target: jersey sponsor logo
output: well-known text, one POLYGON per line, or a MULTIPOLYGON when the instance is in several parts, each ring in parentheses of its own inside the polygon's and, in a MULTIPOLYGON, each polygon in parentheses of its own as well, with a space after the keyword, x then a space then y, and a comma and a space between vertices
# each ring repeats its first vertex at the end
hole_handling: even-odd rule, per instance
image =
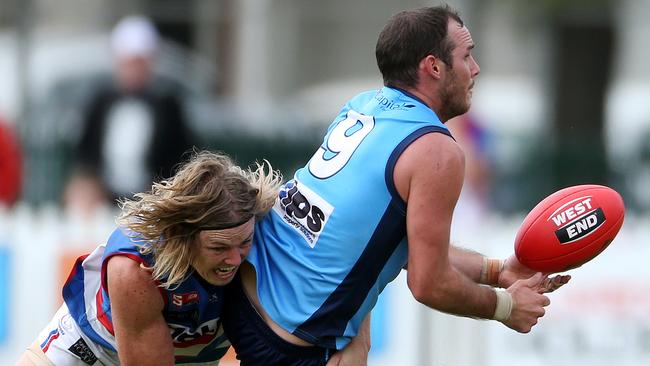
POLYGON ((192 291, 194 292, 180 294, 176 294, 176 293, 172 295, 172 302, 175 306, 180 307, 193 303, 197 303, 199 300, 199 295, 197 291, 192 291))
POLYGON ((305 239, 310 248, 314 248, 330 216, 334 209, 333 206, 307 187, 301 184, 296 180, 291 180, 284 185, 281 190, 273 208, 283 219, 288 224, 305 239))
POLYGON ((555 234, 561 244, 567 244, 578 240, 587 236, 593 232, 604 223, 606 219, 603 210, 595 204, 591 196, 585 196, 573 200, 565 204, 556 210, 546 221, 552 220, 558 228, 555 234))
POLYGON ((212 341, 217 333, 218 329, 218 319, 213 319, 201 324, 194 329, 190 328, 190 327, 178 324, 168 323, 171 332, 171 336, 175 346, 181 347, 185 347, 197 344, 206 344, 212 341))
POLYGON ((93 365, 97 360, 97 358, 82 338, 81 338, 71 346, 68 350, 75 355, 81 359, 81 361, 88 365, 93 365))
POLYGON ((385 110, 408 110, 416 107, 414 104, 405 102, 397 103, 395 101, 384 96, 379 91, 374 98, 379 102, 379 107, 385 110))

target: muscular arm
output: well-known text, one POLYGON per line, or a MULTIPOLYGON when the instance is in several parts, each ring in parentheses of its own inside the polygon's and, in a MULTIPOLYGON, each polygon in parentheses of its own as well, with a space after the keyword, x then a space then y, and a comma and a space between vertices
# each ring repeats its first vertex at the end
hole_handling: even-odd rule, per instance
POLYGON ((462 186, 464 165, 464 157, 457 144, 446 136, 434 133, 420 137, 407 148, 397 162, 394 173, 395 184, 398 192, 407 203, 408 269, 407 281, 411 292, 418 301, 438 310, 462 316, 486 318, 497 318, 507 326, 520 332, 528 332, 544 314, 544 309, 551 301, 539 293, 542 286, 543 276, 539 273, 529 279, 516 281, 504 292, 497 293, 489 287, 476 284, 470 277, 476 277, 478 256, 450 248, 449 239, 452 214, 462 186))
MULTIPOLYGON (((480 283, 480 278, 482 270, 484 255, 471 250, 455 246, 450 244, 449 247, 449 258, 452 265, 459 271, 475 283, 480 283)), ((408 270, 408 264, 402 269, 408 270)))
POLYGON ((408 270, 407 280, 410 290, 418 301, 430 307, 453 314, 472 317, 491 318, 494 314, 496 303, 496 295, 493 290, 478 285, 459 270, 473 269, 455 255, 450 256, 449 236, 453 211, 462 187, 464 172, 464 157, 459 147, 452 139, 442 134, 434 133, 422 136, 407 148, 397 162, 394 173, 395 183, 398 191, 407 203, 407 233, 409 245, 408 270), (458 261, 455 265, 452 258, 458 261))
POLYGON ((173 345, 169 329, 162 313, 164 304, 159 291, 152 279, 150 273, 142 269, 138 263, 126 257, 117 256, 109 259, 107 272, 108 282, 108 289, 110 296, 112 317, 120 362, 124 366, 135 365, 174 365, 173 345))

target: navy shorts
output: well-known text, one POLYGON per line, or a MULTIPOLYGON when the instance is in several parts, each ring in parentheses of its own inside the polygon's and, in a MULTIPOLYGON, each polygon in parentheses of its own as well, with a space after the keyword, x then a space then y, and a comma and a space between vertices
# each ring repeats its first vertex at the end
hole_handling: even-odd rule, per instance
POLYGON ((227 286, 225 305, 223 309, 222 318, 224 329, 237 354, 241 366, 324 366, 329 358, 334 354, 336 350, 314 346, 299 346, 288 342, 281 338, 272 330, 268 326, 251 304, 242 287, 240 275, 238 273, 231 283, 227 286))

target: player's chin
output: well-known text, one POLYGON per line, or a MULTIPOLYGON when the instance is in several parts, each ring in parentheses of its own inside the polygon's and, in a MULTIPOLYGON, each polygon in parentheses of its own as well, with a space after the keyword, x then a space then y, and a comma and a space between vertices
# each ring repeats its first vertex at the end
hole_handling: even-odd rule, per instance
POLYGON ((473 91, 471 90, 469 90, 467 96, 466 95, 465 106, 466 112, 469 111, 470 108, 472 103, 473 91))

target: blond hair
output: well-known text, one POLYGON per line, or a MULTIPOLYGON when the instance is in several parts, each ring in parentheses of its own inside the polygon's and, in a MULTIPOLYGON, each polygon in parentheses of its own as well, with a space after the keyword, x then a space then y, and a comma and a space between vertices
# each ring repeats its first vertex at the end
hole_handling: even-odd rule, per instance
POLYGON ((239 168, 227 155, 204 151, 194 153, 190 160, 185 163, 172 178, 154 183, 150 192, 136 193, 133 200, 125 199, 119 203, 122 211, 118 218, 118 223, 133 232, 140 242, 139 249, 143 255, 152 254, 154 259, 151 269, 154 280, 159 281, 161 287, 168 288, 183 281, 191 272, 191 268, 194 258, 196 236, 200 230, 209 228, 211 230, 236 226, 254 217, 259 218, 266 214, 274 204, 282 178, 278 171, 273 170, 269 162, 257 163, 254 170, 239 168))

